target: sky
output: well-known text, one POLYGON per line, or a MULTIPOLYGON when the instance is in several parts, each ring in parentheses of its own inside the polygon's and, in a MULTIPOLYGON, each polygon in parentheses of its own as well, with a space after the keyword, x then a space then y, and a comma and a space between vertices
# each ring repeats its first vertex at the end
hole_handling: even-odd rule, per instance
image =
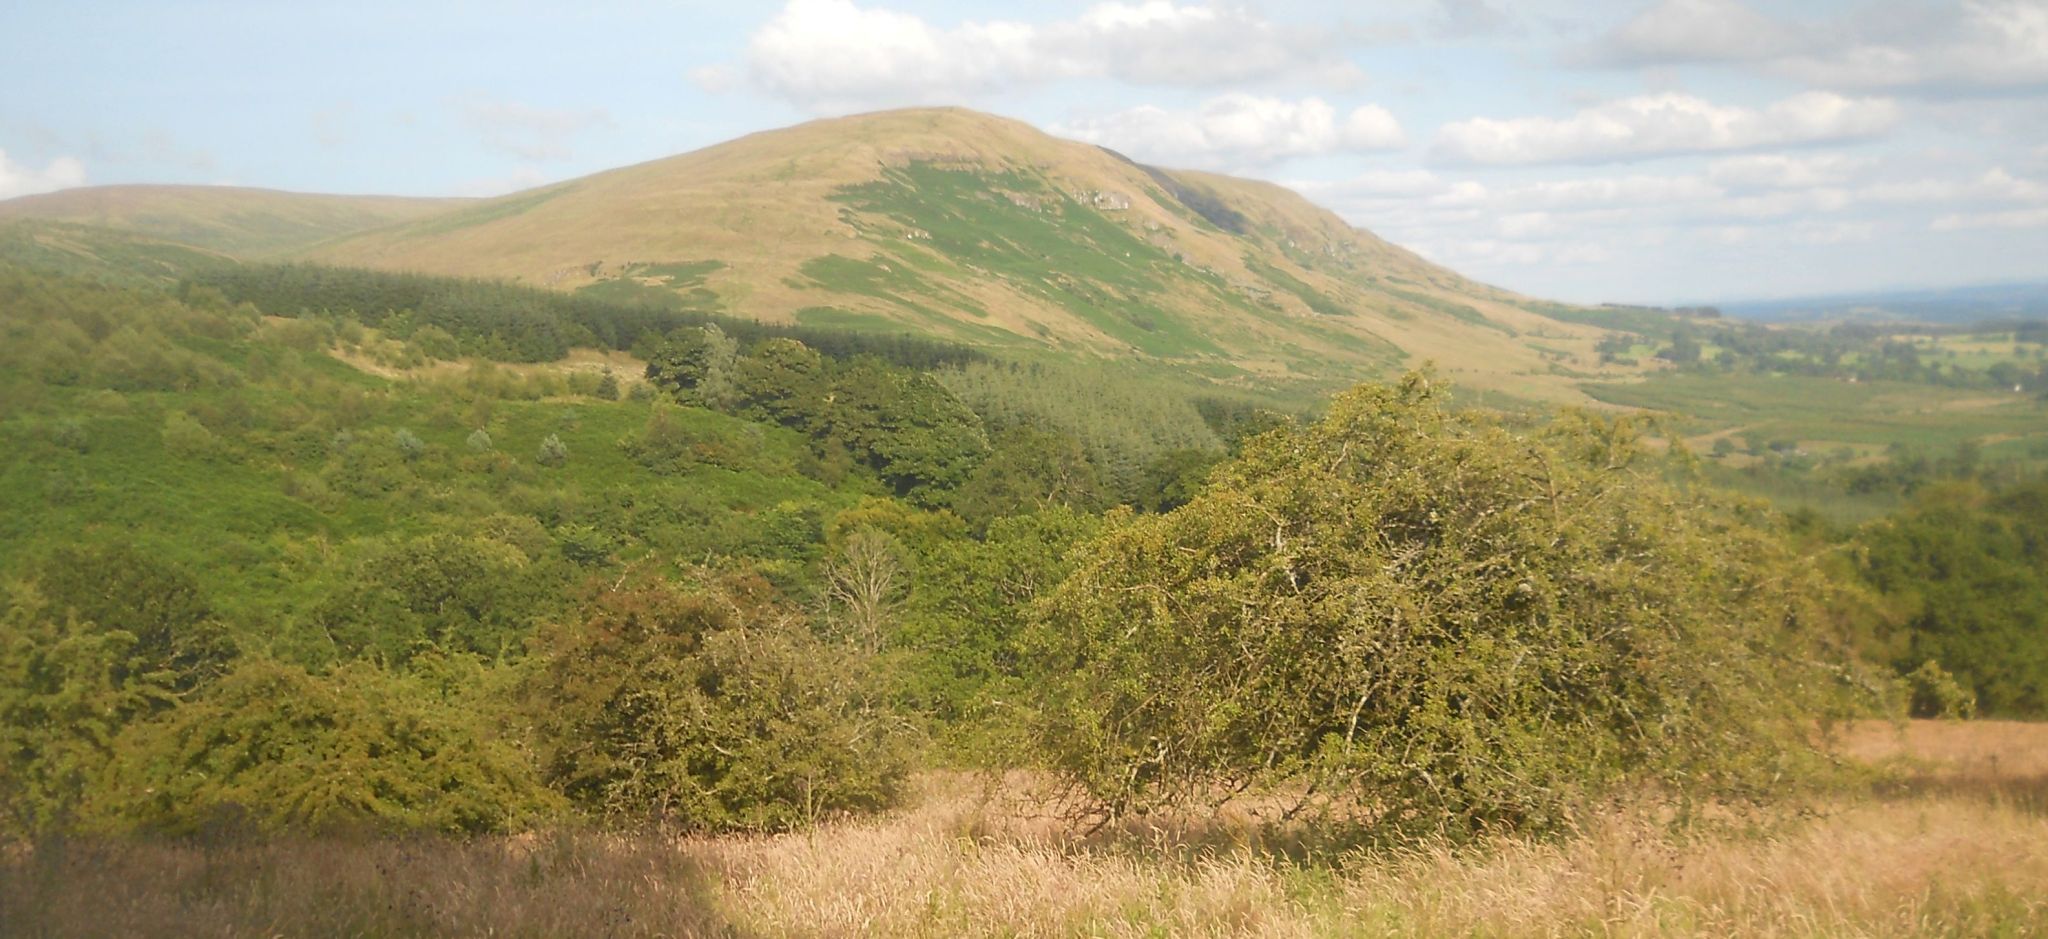
POLYGON ((915 105, 960 105, 1001 114, 1160 165, 1220 171, 1282 182, 1362 227, 1473 277, 1536 296, 1579 302, 1688 303, 1848 291, 2048 279, 2048 0, 1399 0, 1341 3, 1162 0, 1015 4, 853 0, 706 3, 640 0, 282 3, 271 0, 28 0, 0 5, 0 199, 75 186, 136 182, 228 184, 303 191, 488 196, 687 151, 822 116, 915 105))

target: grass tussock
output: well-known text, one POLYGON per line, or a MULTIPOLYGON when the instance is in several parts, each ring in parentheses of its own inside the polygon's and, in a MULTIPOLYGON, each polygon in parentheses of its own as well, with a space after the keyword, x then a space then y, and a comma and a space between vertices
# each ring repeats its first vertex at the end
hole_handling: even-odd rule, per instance
POLYGON ((885 818, 828 825, 800 835, 709 838, 564 834, 497 839, 153 844, 68 842, 16 848, 0 859, 0 934, 34 936, 332 935, 965 936, 1738 935, 1791 936, 2026 935, 2048 930, 2048 821, 2035 774, 2048 760, 2048 726, 1983 723, 1860 728, 1844 739, 1843 753, 1888 762, 1875 789, 1759 812, 1729 812, 1681 822, 1649 809, 1615 811, 1568 838, 1323 852, 1300 834, 1277 836, 1244 818, 1132 825, 1085 836, 1063 821, 1021 776, 992 785, 962 776, 927 776, 915 807, 885 818))

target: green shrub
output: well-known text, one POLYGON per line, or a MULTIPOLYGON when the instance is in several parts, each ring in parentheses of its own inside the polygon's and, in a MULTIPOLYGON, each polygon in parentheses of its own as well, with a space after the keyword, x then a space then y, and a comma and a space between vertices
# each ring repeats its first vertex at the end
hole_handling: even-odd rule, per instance
POLYGON ((204 459, 217 455, 220 445, 219 438, 192 416, 182 411, 172 411, 166 414, 162 432, 162 439, 165 450, 176 456, 189 459, 204 459))
POLYGON ((1666 486, 1625 421, 1566 415, 1538 437, 1519 436, 1489 417, 1448 412, 1428 375, 1410 375, 1393 387, 1365 386, 1338 397, 1323 421, 1254 438, 1189 504, 1165 516, 1112 516, 1105 533, 1077 551, 1075 572, 1038 609, 1033 648, 1045 702, 1037 733, 1042 755, 1114 815, 1255 788, 1289 793, 1393 831, 1558 827, 1579 807, 1631 779, 1686 786, 1764 784, 1795 768, 1812 720, 1829 712, 1820 692, 1841 685, 1808 650, 1835 630, 1824 607, 1828 587, 1777 538, 1751 525, 1742 512, 1666 486))
POLYGON ((153 673, 135 674, 136 636, 126 631, 101 629, 51 611, 32 595, 9 591, 0 610, 0 830, 15 834, 40 834, 73 828, 110 755, 110 742, 130 719, 172 704, 175 692, 153 673))
POLYGON ((617 824, 653 822, 691 830, 782 830, 805 825, 823 816, 885 807, 896 801, 907 770, 903 722, 882 705, 873 661, 856 650, 819 640, 806 624, 772 602, 765 583, 751 578, 719 587, 686 591, 666 584, 643 584, 599 596, 583 620, 543 631, 540 657, 527 694, 538 720, 543 776, 576 804, 617 824))
POLYGON ((544 614, 555 579, 548 570, 536 568, 519 548, 496 540, 447 533, 371 544, 365 555, 326 598, 309 611, 307 635, 300 637, 299 657, 313 663, 370 656, 389 662, 403 662, 418 643, 427 643, 449 650, 499 656, 518 650, 531 629, 532 619, 544 614))
POLYGON ((536 460, 540 465, 550 467, 560 467, 567 462, 569 454, 568 449, 558 435, 551 433, 544 438, 537 451, 536 460))
POLYGON ((265 658, 245 659, 219 682, 157 720, 131 724, 120 738, 91 820, 94 828, 185 834, 221 826, 246 827, 262 832, 317 832, 338 830, 484 832, 517 830, 560 811, 560 800, 542 786, 516 742, 504 738, 482 692, 488 688, 487 671, 475 659, 416 655, 412 669, 398 673, 370 663, 351 663, 323 676, 265 658))

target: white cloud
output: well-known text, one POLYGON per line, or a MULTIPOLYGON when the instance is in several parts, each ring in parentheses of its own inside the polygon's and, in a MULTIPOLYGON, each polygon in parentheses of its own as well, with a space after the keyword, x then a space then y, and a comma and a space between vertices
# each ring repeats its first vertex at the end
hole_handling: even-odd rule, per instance
POLYGON ((731 90, 738 84, 739 76, 731 66, 724 64, 710 64, 689 69, 688 76, 693 85, 710 94, 723 94, 731 90))
POLYGON ((1845 211, 1858 201, 1855 194, 1843 189, 1822 187, 1802 190, 1779 190, 1753 195, 1725 198, 1697 208, 1702 214, 1757 219, 1800 217, 1845 211))
POLYGON ((1485 238, 1455 238, 1439 241, 1420 243, 1414 249, 1426 257, 1447 265, 1496 265, 1514 267, 1526 267, 1552 265, 1599 265, 1612 259, 1612 251, 1603 245, 1587 242, 1565 242, 1553 243, 1485 238))
POLYGON ((1872 160, 1837 154, 1826 154, 1799 156, 1784 154, 1758 154, 1716 160, 1708 165, 1707 178, 1718 185, 1739 189, 1781 189, 1843 184, 1872 165, 1872 160))
POLYGON ((1496 221, 1496 228, 1503 237, 1523 239, 1538 236, 1553 235, 1561 229, 1558 222, 1549 212, 1524 212, 1510 214, 1499 217, 1496 221))
POLYGON ((1287 29, 1235 4, 1180 5, 1162 0, 1099 3, 1073 19, 1048 23, 990 20, 940 28, 911 13, 860 6, 850 0, 792 0, 751 37, 746 55, 749 74, 761 89, 814 111, 835 112, 871 107, 955 101, 974 93, 1060 79, 1109 77, 1140 84, 1211 86, 1286 77, 1308 77, 1343 86, 1355 85, 1361 73, 1336 53, 1337 32, 1287 29))
POLYGON ((1974 177, 1967 179, 1926 178, 1904 181, 1890 181, 1873 184, 1863 189, 1863 195, 1871 200, 1892 203, 1933 203, 2008 206, 2015 204, 2048 203, 2048 182, 2015 176, 2003 167, 1993 167, 1974 177))
POLYGON ((1354 109, 1340 124, 1336 108, 1317 97, 1292 100, 1233 93, 1211 99, 1192 110, 1171 110, 1147 105, 1053 127, 1055 133, 1107 146, 1144 160, 1211 167, 1265 166, 1289 158, 1352 151, 1382 150, 1405 146, 1406 138, 1397 120, 1382 107, 1368 105, 1354 109))
POLYGON ((1487 205, 1504 210, 1582 210, 1598 208, 1655 206, 1717 199, 1723 192, 1706 181, 1694 176, 1665 176, 1636 175, 1621 177, 1600 177, 1535 182, 1484 193, 1487 205))
POLYGON ((2048 207, 1976 213, 1954 213, 1941 216, 1930 225, 1934 231, 1953 231, 1984 228, 2005 229, 2037 228, 2048 227, 2048 207))
POLYGON ((570 143, 575 136, 593 128, 610 125, 612 120, 603 109, 555 109, 539 108, 516 102, 472 99, 455 102, 464 124, 488 146, 527 161, 551 161, 568 159, 571 155, 570 143))
POLYGON ((1287 75, 1311 74, 1326 78, 1356 74, 1331 52, 1332 33, 1286 29, 1237 4, 1178 5, 1163 0, 1138 3, 1102 3, 1091 8, 1075 21, 1050 24, 1036 33, 1033 53, 1063 63, 1059 74, 1080 75, 1106 74, 1136 83, 1207 86, 1287 75))
POLYGON ((1340 137, 1344 149, 1356 151, 1398 149, 1407 146, 1406 134, 1395 117, 1384 108, 1376 105, 1364 105, 1352 110, 1346 119, 1340 137))
POLYGON ((1438 0, 1436 13, 1431 25, 1432 32, 1441 38, 1462 39, 1518 32, 1519 24, 1514 16, 1487 0, 1438 0))
POLYGON ((86 174, 83 164, 75 158, 67 156, 54 158, 40 170, 12 161, 4 150, 0 150, 0 200, 85 185, 86 174))
POLYGON ((1502 165, 1548 163, 1594 163, 1688 153, 1734 151, 1864 137, 1889 129, 1900 119, 1898 105, 1887 99, 1851 98, 1827 92, 1805 92, 1756 109, 1714 103, 1679 92, 1625 98, 1585 109, 1568 118, 1530 117, 1507 119, 1477 118, 1445 125, 1438 133, 1431 155, 1444 163, 1502 165))
POLYGON ((1290 181, 1287 186, 1315 198, 1326 194, 1341 197, 1378 198, 1390 197, 1408 199, 1440 194, 1448 189, 1450 184, 1435 173, 1421 169, 1403 170, 1371 170, 1344 180, 1332 181, 1290 181))
POLYGON ((1612 30, 1573 58, 1598 65, 1647 66, 1718 62, 1757 62, 1820 87, 1866 89, 2008 89, 2048 86, 2048 0, 1965 0, 1961 3, 1897 2, 1825 19, 1798 21, 1770 15, 1737 0, 1664 0, 1612 30))
POLYGON ((1605 65, 1657 65, 1696 62, 1758 60, 1772 58, 1793 51, 1800 43, 1791 26, 1757 12, 1737 0, 1665 0, 1635 16, 1599 40, 1584 57, 1605 65))
POLYGON ((1871 222, 1832 221, 1828 222, 1802 222, 1793 226, 1790 232, 1790 240, 1804 245, 1835 245, 1870 242, 1877 236, 1879 226, 1871 222))
POLYGON ((1789 72, 1814 82, 1839 87, 1879 88, 1936 87, 2003 88, 2048 85, 2048 0, 1966 0, 1957 11, 1943 6, 1938 13, 1913 19, 1902 27, 1878 22, 1887 35, 1871 35, 1877 28, 1866 27, 1861 35, 1811 51, 1786 63, 1789 72))

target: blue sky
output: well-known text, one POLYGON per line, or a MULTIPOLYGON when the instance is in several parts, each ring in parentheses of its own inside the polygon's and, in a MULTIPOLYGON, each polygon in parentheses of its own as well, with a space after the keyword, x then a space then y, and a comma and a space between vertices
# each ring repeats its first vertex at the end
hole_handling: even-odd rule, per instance
POLYGON ((819 116, 908 105, 958 104, 1004 114, 1164 165, 1220 170, 1287 183, 1356 223, 1470 275, 1535 295, 1579 301, 1673 302, 2048 278, 2048 0, 1742 2, 1738 0, 1392 0, 1380 3, 1212 3, 1172 0, 1016 4, 817 0, 756 4, 667 2, 461 3, 77 2, 0 7, 0 198, 78 185, 132 182, 224 183, 308 191, 489 195, 655 158, 819 116))

